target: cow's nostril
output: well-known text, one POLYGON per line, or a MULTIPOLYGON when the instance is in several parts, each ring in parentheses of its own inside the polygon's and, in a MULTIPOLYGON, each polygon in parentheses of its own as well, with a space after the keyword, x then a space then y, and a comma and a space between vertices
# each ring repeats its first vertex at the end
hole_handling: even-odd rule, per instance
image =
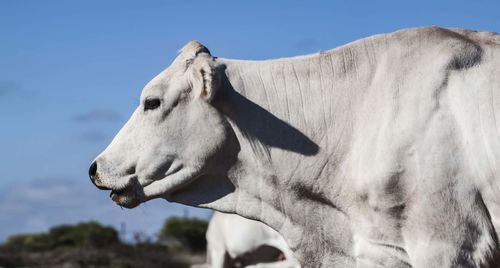
POLYGON ((91 165, 89 169, 89 176, 92 181, 93 181, 97 171, 97 163, 94 161, 91 165))

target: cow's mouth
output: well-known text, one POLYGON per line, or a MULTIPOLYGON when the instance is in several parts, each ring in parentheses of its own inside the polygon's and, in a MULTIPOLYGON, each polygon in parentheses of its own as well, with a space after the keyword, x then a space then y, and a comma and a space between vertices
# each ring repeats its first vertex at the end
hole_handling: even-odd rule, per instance
POLYGON ((134 189, 136 187, 128 187, 121 190, 112 190, 110 193, 110 197, 114 203, 115 202, 118 205, 122 207, 128 208, 132 208, 136 207, 142 202, 142 198, 138 195, 134 189))
POLYGON ((109 196, 113 202, 122 207, 128 208, 132 208, 138 206, 142 201, 140 188, 141 188, 136 176, 131 176, 125 184, 119 187, 107 189, 110 190, 109 196))
POLYGON ((172 178, 176 174, 183 170, 184 166, 180 163, 168 163, 166 170, 159 173, 164 173, 161 179, 147 181, 147 182, 140 183, 136 175, 132 176, 125 185, 117 189, 111 189, 109 196, 117 205, 127 208, 133 208, 137 206, 141 203, 157 197, 161 196, 162 192, 152 195, 148 195, 147 190, 148 189, 155 186, 156 184, 165 182, 172 178))
POLYGON ((110 198, 113 198, 113 196, 118 195, 120 195, 124 193, 125 192, 124 188, 123 190, 111 190, 110 193, 110 198))

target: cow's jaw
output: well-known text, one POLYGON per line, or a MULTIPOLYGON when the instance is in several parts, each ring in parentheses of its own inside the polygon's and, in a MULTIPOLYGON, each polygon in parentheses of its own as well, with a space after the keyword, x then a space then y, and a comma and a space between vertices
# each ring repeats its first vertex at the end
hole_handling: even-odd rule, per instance
POLYGON ((198 169, 187 167, 180 166, 166 176, 162 179, 155 181, 148 185, 143 188, 143 193, 145 197, 145 201, 160 197, 166 198, 174 192, 183 188, 201 176, 201 174, 198 169))
POLYGON ((113 189, 110 195, 111 199, 117 204, 126 208, 133 208, 138 206, 139 204, 155 198, 167 198, 172 193, 182 188, 197 179, 200 175, 198 170, 193 168, 185 167, 181 164, 173 163, 163 178, 156 180, 143 183, 142 184, 136 179, 129 180, 129 183, 124 187, 120 189, 113 189))

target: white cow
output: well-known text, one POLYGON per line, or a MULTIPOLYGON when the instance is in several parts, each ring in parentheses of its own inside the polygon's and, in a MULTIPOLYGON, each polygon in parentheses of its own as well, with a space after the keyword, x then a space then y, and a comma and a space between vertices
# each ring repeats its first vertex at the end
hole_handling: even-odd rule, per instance
POLYGON ((144 87, 138 107, 108 147, 95 159, 89 171, 92 180, 98 188, 110 190, 112 200, 122 206, 130 208, 155 198, 237 214, 264 222, 280 233, 304 267, 487 267, 499 259, 500 205, 500 104, 500 36, 493 33, 425 27, 370 37, 329 51, 306 56, 264 61, 248 61, 224 59, 212 56, 207 48, 197 42, 188 43, 170 66, 144 87))
POLYGON ((218 268, 233 267, 239 264, 241 267, 254 268, 300 268, 300 265, 289 248, 282 236, 268 226, 260 222, 247 219, 235 214, 229 214, 214 212, 206 233, 207 243, 207 265, 194 265, 192 268, 218 268))

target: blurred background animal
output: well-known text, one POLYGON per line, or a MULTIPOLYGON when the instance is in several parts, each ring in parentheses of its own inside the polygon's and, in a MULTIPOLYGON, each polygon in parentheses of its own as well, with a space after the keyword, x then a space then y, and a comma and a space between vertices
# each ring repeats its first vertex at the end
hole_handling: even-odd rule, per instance
POLYGON ((214 212, 206 234, 207 242, 207 264, 193 265, 192 268, 231 268, 235 267, 258 268, 300 268, 301 266, 280 234, 268 226, 260 222, 244 218, 236 214, 230 214, 214 212))

